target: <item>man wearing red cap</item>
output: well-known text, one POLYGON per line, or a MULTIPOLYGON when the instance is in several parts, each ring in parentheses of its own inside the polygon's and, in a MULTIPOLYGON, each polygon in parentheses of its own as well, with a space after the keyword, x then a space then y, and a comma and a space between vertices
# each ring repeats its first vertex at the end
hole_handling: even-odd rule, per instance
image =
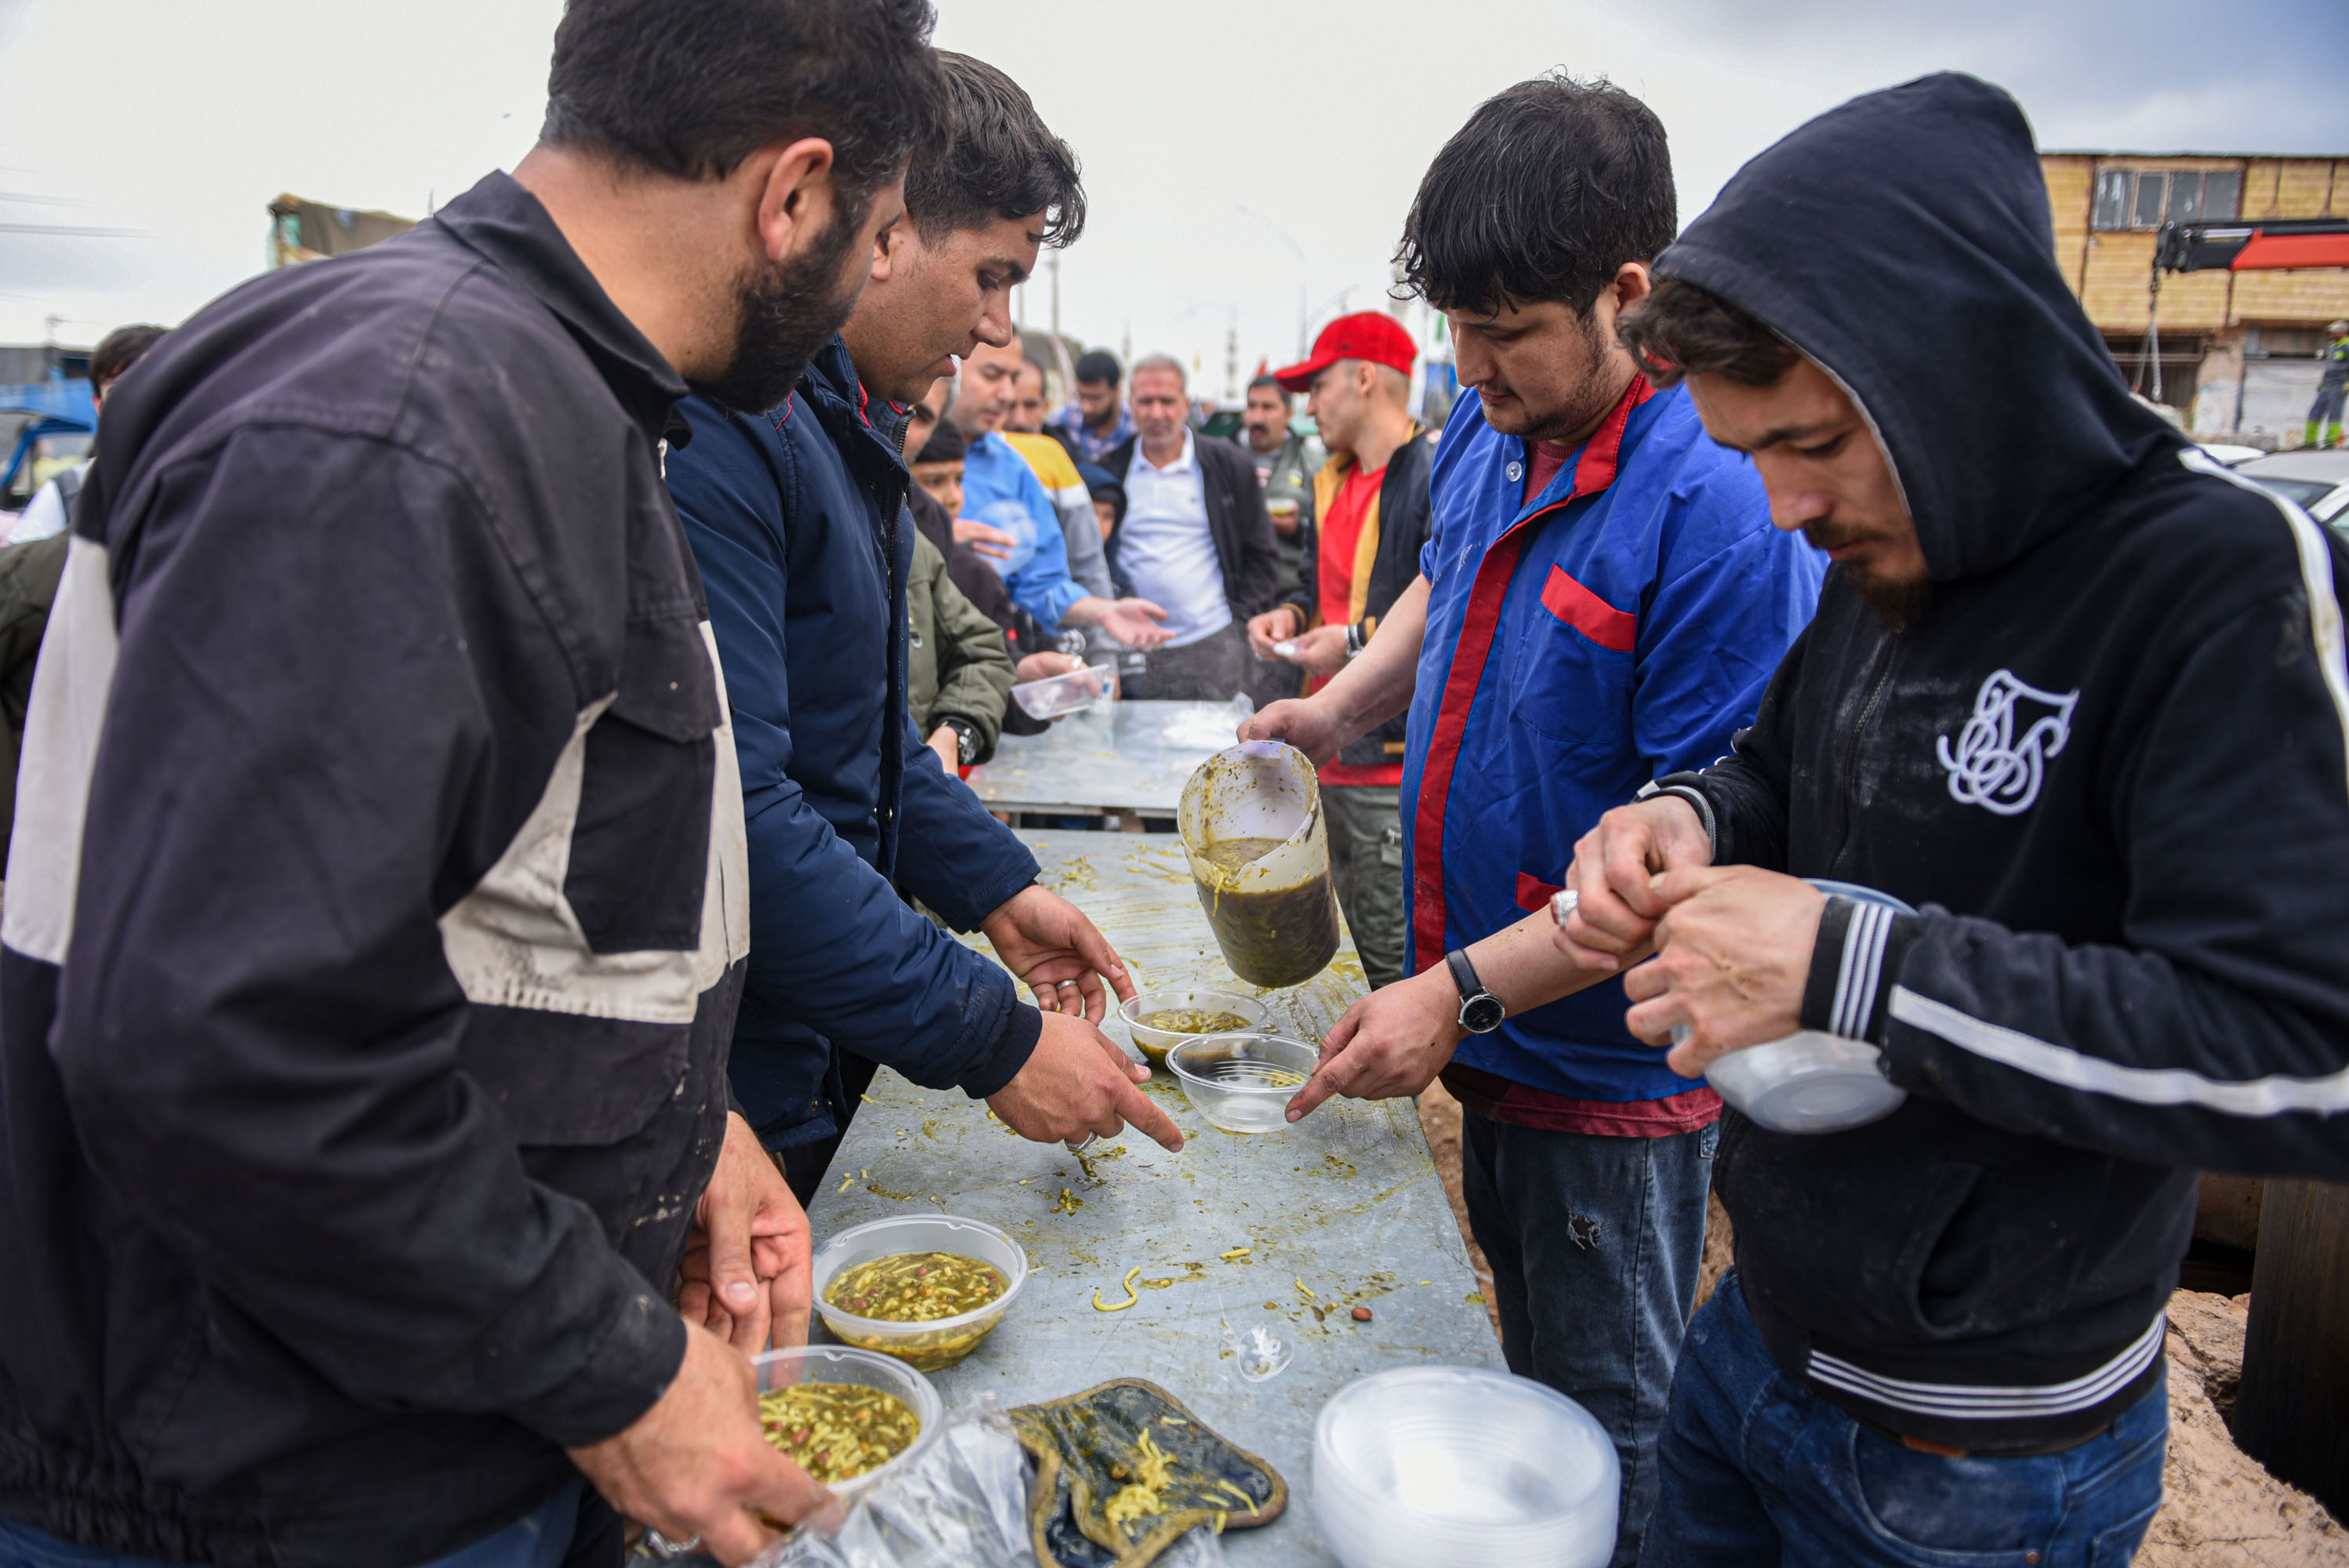
MULTIPOLYGON (((1331 456, 1314 480, 1315 546, 1300 561, 1301 585, 1284 603, 1248 623, 1249 640, 1258 658, 1284 657, 1309 672, 1314 693, 1365 646, 1392 605, 1414 583, 1429 531, 1429 475, 1436 438, 1413 420, 1406 405, 1416 346, 1402 326, 1383 313, 1361 313, 1341 317, 1323 330, 1309 360, 1274 373, 1284 389, 1309 393, 1308 407, 1331 456)), ((1406 717, 1399 713, 1349 743, 1319 770, 1338 893, 1369 984, 1375 989, 1407 975, 1400 809, 1406 717)))

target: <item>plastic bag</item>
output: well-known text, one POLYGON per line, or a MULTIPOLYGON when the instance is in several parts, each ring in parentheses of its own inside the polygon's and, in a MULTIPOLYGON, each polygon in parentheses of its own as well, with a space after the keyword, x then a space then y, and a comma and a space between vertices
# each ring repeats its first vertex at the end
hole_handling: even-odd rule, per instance
MULTIPOLYGON (((936 1444, 911 1469, 879 1484, 852 1507, 841 1532, 831 1538, 802 1531, 757 1558, 754 1568, 1041 1568, 1031 1546, 1028 1515, 1034 1470, 992 1396, 951 1412, 936 1444)), ((1194 1529, 1161 1553, 1153 1568, 1222 1568, 1226 1561, 1219 1540, 1210 1529, 1194 1529)), ((709 1568, 714 1560, 698 1555, 687 1560, 688 1568, 709 1568)))

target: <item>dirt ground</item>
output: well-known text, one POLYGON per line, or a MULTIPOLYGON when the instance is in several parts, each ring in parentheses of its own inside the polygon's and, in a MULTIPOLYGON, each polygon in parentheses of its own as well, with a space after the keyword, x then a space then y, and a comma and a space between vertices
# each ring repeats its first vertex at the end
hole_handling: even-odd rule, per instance
MULTIPOLYGON (((2139 1568, 2349 1568, 2349 1532, 2313 1499, 2276 1480, 2236 1446, 2227 1426, 2240 1377, 2249 1299, 2180 1291, 2170 1301, 2168 1342, 2171 1428, 2165 1470, 2165 1498, 2136 1561, 2139 1568)), ((1490 1270, 1470 1233, 1461 1191, 1460 1106, 1438 1083, 1420 1097, 1419 1107, 1437 1166, 1491 1312, 1490 1270)), ((1698 1297, 1701 1305, 1731 1262, 1728 1220, 1716 1201, 1712 1204, 1698 1297)))

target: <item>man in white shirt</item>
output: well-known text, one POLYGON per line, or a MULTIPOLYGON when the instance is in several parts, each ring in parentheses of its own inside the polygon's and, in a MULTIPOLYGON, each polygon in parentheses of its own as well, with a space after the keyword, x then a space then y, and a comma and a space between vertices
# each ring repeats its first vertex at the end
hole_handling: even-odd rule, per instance
POLYGON ((1248 670, 1245 622, 1270 606, 1277 593, 1278 550, 1252 459, 1231 442, 1195 433, 1189 427, 1186 376, 1179 361, 1154 355, 1137 363, 1130 374, 1128 401, 1137 436, 1107 453, 1102 466, 1124 481, 1128 509, 1106 542, 1109 565, 1120 589, 1164 607, 1169 643, 1148 655, 1147 669, 1126 678, 1125 695, 1141 698, 1226 701, 1243 688, 1248 670))

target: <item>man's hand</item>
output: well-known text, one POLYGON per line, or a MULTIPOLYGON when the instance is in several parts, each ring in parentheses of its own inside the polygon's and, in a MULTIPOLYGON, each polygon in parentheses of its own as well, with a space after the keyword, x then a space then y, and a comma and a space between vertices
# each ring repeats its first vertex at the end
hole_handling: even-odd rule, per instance
POLYGON ((1287 1119, 1294 1123, 1334 1094, 1364 1100, 1418 1095, 1449 1062, 1464 1032, 1457 1022, 1461 996, 1447 967, 1437 965, 1408 979, 1381 988, 1353 1005, 1324 1040, 1314 1076, 1288 1105, 1287 1119))
POLYGON ((1120 1000, 1135 995, 1135 988, 1122 961, 1089 919, 1069 902, 1030 882, 985 918, 981 928, 1008 968, 1031 987, 1040 1008, 1082 1016, 1096 1025, 1107 1016, 1108 1004, 1101 981, 1105 975, 1120 1000))
POLYGON ((1079 655, 1054 651, 1047 651, 1028 655, 1021 658, 1015 667, 1015 678, 1018 683, 1023 684, 1071 673, 1087 667, 1086 661, 1079 655))
POLYGON ((967 544, 978 554, 999 561, 1009 559, 1019 542, 1007 531, 973 519, 957 518, 953 524, 953 536, 956 542, 967 544))
POLYGON ((1174 635, 1159 624, 1164 622, 1167 614, 1161 606, 1146 599, 1129 597, 1110 602, 1102 613, 1098 623, 1110 636, 1126 648, 1147 650, 1165 645, 1174 635))
POLYGON ((1688 801, 1679 796, 1661 795, 1609 810, 1578 843, 1568 883, 1578 895, 1576 912, 1553 937, 1558 948, 1583 967, 1604 970, 1619 969, 1651 941, 1671 902, 1656 889, 1661 873, 1709 866, 1713 850, 1700 817, 1688 801))
POLYGON ((942 767, 949 778, 957 776, 959 769, 959 735, 951 726, 941 725, 929 736, 926 745, 939 758, 942 767))
POLYGON ((1825 899, 1803 880, 1746 866, 1672 871, 1655 879, 1654 893, 1670 910, 1655 926, 1657 958, 1624 973, 1625 992, 1636 1005, 1626 1014, 1626 1027, 1652 1045, 1669 1042, 1677 1026, 1688 1029, 1669 1053, 1668 1063, 1682 1078, 1699 1078, 1713 1060, 1731 1050, 1780 1039, 1796 1032, 1825 899))
POLYGON ((1081 1139, 1090 1133, 1113 1139, 1130 1124, 1172 1151, 1183 1148, 1183 1137, 1164 1112, 1134 1087, 1149 1078, 1149 1068, 1129 1057, 1081 1015, 1044 1011, 1042 1033, 1028 1062, 1006 1087, 988 1100, 1001 1120, 1027 1138, 1044 1142, 1081 1139))
POLYGON ((1273 644, 1295 637, 1302 627, 1294 605, 1282 604, 1250 618, 1247 624, 1247 630, 1252 653, 1258 661, 1274 662, 1280 656, 1273 652, 1273 644))
POLYGON ((811 1238, 806 1215, 743 1117, 730 1112, 719 1164, 698 1202, 683 1266, 679 1310, 687 1319, 723 1336, 747 1357, 769 1347, 770 1337, 790 1347, 806 1343, 812 1299, 811 1238))
POLYGON ((755 1376, 748 1361, 716 1336, 688 1323, 686 1357, 667 1390, 634 1424, 601 1442, 568 1450, 572 1460, 613 1507, 678 1542, 698 1536, 705 1550, 728 1565, 747 1563, 779 1538, 757 1518, 754 1509, 784 1522, 837 1531, 843 1516, 837 1501, 766 1440, 759 1424, 755 1376))
POLYGON ((1342 625, 1323 625, 1306 632, 1295 638, 1292 652, 1287 656, 1290 662, 1318 676, 1333 676, 1346 665, 1346 627, 1342 625))
POLYGON ((1237 735, 1240 740, 1282 739, 1305 753, 1318 767, 1335 758, 1345 743, 1354 738, 1344 731, 1328 703, 1319 696, 1306 699, 1285 699, 1269 704, 1238 727, 1237 735))

